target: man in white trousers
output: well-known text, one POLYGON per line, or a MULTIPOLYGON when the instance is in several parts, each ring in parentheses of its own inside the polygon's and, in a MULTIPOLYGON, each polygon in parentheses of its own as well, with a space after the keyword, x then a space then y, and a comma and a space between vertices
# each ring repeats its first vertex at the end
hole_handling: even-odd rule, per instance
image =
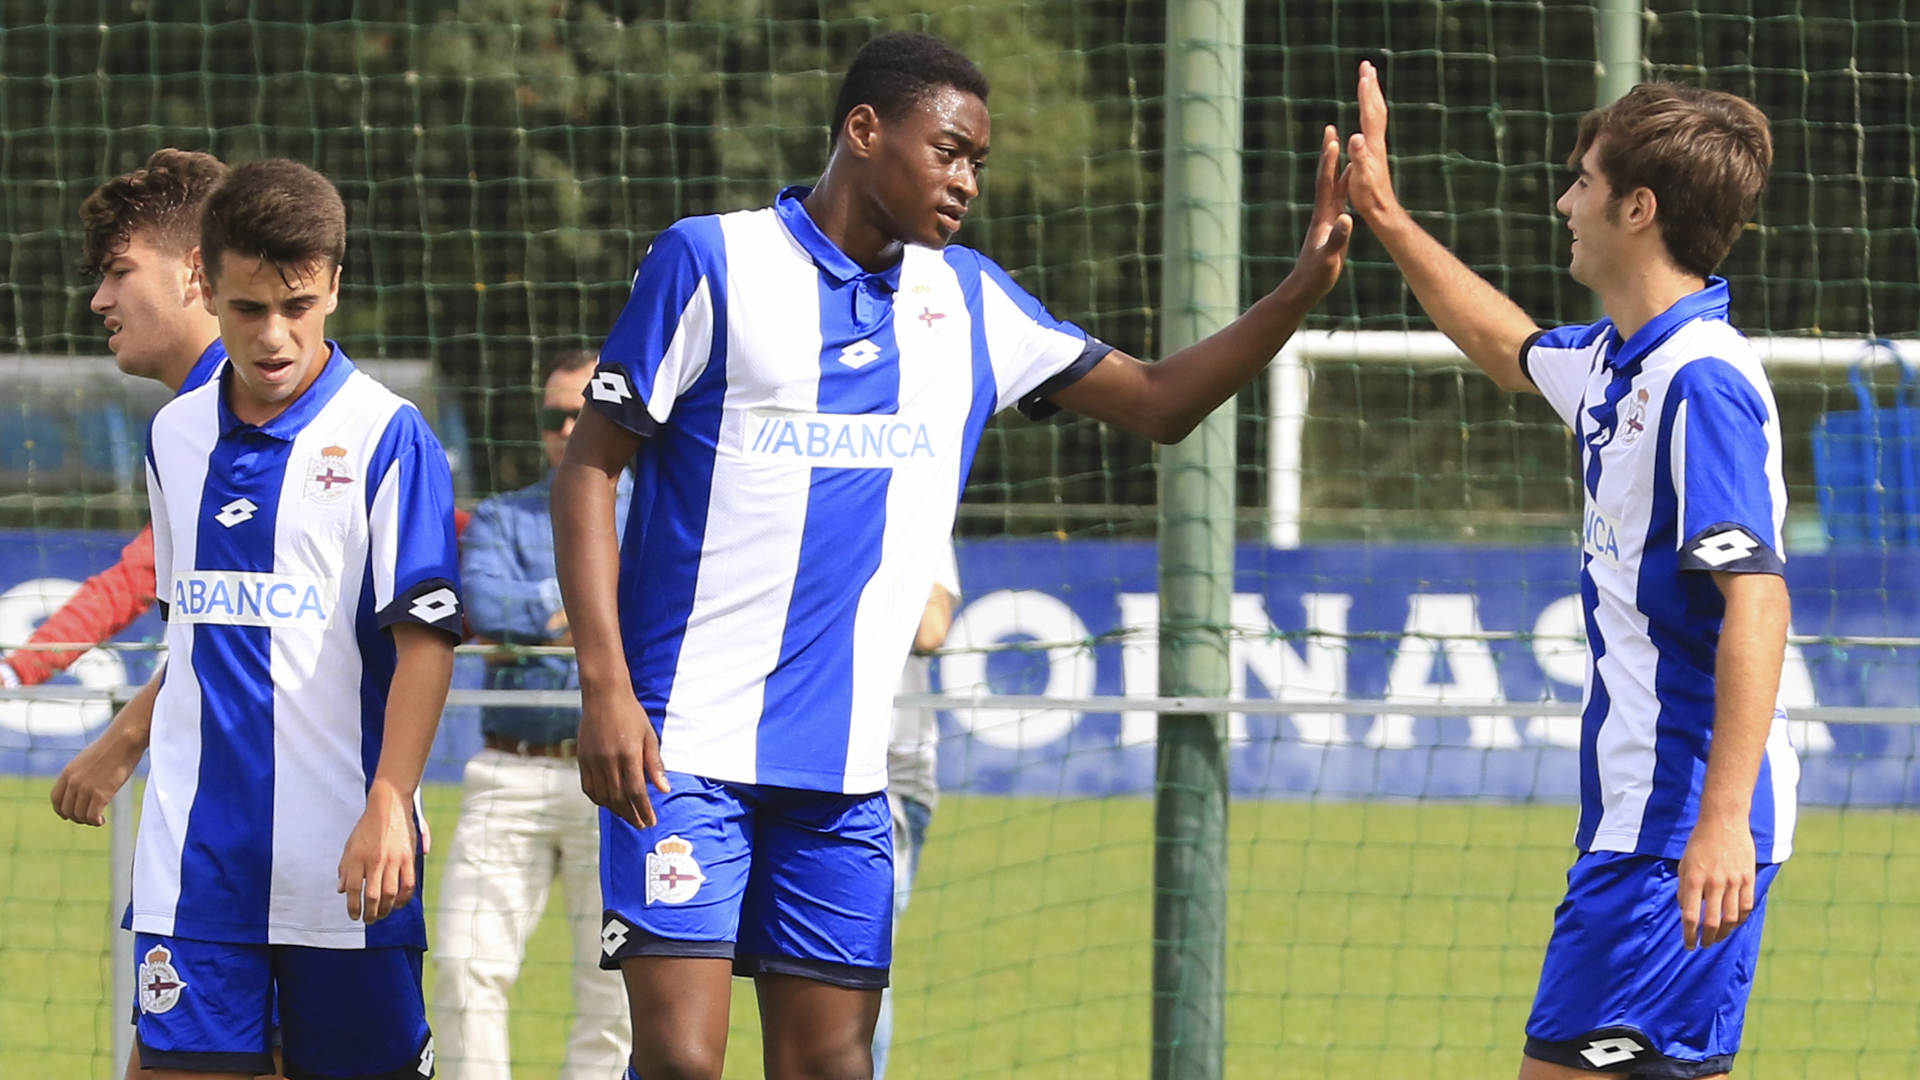
MULTIPOLYGON (((437 959, 435 1015, 441 1080, 509 1080, 508 997, 555 878, 563 880, 573 952, 572 984, 576 1009, 561 1080, 611 1080, 624 1072, 630 1045, 630 1028, 620 975, 600 968, 599 812, 581 791, 572 754, 579 712, 566 707, 490 707, 481 712, 485 747, 466 766, 462 807, 441 887, 434 954, 437 959)), ((468 590, 471 628, 479 640, 508 645, 571 644, 556 580, 549 506, 550 475, 534 485, 478 503, 462 542, 462 576, 468 590)), ((592 350, 562 352, 548 366, 539 424, 549 464, 559 462, 598 358, 592 350)), ((495 689, 569 689, 578 687, 577 669, 570 659, 503 653, 489 659, 486 685, 495 689)))

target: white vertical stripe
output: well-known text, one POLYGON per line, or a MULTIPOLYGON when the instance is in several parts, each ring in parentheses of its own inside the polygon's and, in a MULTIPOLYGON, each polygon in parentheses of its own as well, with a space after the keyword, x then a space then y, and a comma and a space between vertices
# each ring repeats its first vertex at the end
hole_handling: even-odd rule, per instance
POLYGON ((703 276, 683 311, 673 336, 666 348, 654 379, 654 388, 647 401, 649 415, 658 423, 666 423, 678 398, 689 390, 705 370, 710 359, 713 324, 712 298, 708 279, 703 276), (660 392, 670 385, 672 394, 660 392))
MULTIPOLYGON (((172 934, 181 886, 181 863, 199 777, 201 750, 201 697, 194 666, 192 625, 171 621, 166 628, 168 669, 156 702, 152 721, 149 778, 136 842, 133 891, 134 928, 140 932, 172 934)), ((218 379, 170 404, 153 425, 155 467, 150 484, 150 500, 154 508, 156 584, 182 568, 191 569, 196 561, 198 516, 210 455, 219 432, 218 379), (176 513, 166 513, 167 498, 175 500, 176 513)))
POLYGON ((812 472, 807 465, 748 458, 740 451, 746 410, 759 407, 807 412, 817 408, 820 346, 817 271, 770 210, 721 217, 727 264, 727 296, 745 301, 728 304, 726 391, 695 591, 663 724, 662 752, 667 768, 722 780, 757 783, 757 729, 764 704, 766 679, 777 664, 797 569, 812 472))
POLYGON ((1646 616, 1602 592, 1595 618, 1607 651, 1595 663, 1595 673, 1609 691, 1610 707, 1596 738, 1602 816, 1590 846, 1592 850, 1634 851, 1652 790, 1657 754, 1656 734, 1660 708, 1653 678, 1659 655, 1648 638, 1646 616))
POLYGON ((307 497, 307 474, 328 446, 344 449, 348 470, 362 476, 398 405, 371 380, 358 374, 294 441, 283 478, 276 526, 275 573, 320 577, 335 582, 333 617, 326 630, 275 627, 271 645, 276 773, 273 797, 273 863, 269 905, 270 940, 275 943, 324 947, 364 946, 365 927, 346 918, 345 898, 336 892, 337 866, 347 838, 366 806, 359 690, 363 665, 356 637, 355 616, 365 571, 369 524, 364 493, 354 492, 334 503, 307 497))
MULTIPOLYGON (((382 611, 393 601, 395 590, 395 577, 398 555, 398 501, 400 464, 396 459, 378 480, 378 486, 371 508, 369 526, 369 552, 374 582, 374 611, 382 611)), ((368 477, 370 483, 376 478, 368 477)))
POLYGON ((1686 510, 1687 490, 1686 456, 1687 450, 1686 427, 1688 402, 1683 398, 1677 405, 1670 436, 1670 456, 1671 478, 1676 495, 1675 525, 1673 542, 1675 551, 1679 551, 1690 537, 1686 510))
POLYGON ((1764 851, 1756 853, 1761 861, 1781 862, 1786 860, 1792 852, 1794 834, 1797 823, 1797 788, 1801 768, 1796 751, 1789 740, 1787 718, 1783 710, 1776 710, 1766 749, 1767 760, 1771 776, 1774 813, 1773 827, 1774 841, 1771 853, 1764 851))
POLYGON ((853 699, 843 791, 878 791, 886 785, 886 750, 892 719, 892 701, 938 567, 948 558, 967 412, 954 403, 972 401, 972 326, 957 277, 938 252, 917 247, 907 248, 893 318, 900 370, 899 416, 905 421, 925 424, 936 451, 932 460, 896 464, 888 487, 880 564, 858 600, 853 635, 853 699), (922 320, 914 317, 923 306, 947 315, 943 320, 922 320))

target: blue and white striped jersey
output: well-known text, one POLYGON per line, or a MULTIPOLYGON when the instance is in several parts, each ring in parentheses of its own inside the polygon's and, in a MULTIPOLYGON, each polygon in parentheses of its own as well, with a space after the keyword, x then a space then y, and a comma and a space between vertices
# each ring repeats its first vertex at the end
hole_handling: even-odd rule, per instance
POLYGON ((205 940, 344 948, 426 944, 419 897, 372 927, 350 920, 337 889, 339 861, 378 761, 396 652, 387 626, 412 620, 458 635, 461 620, 450 473, 444 453, 417 409, 356 369, 336 345, 321 376, 279 416, 260 427, 239 422, 224 400, 232 369, 163 406, 149 429, 148 480, 155 539, 156 589, 167 624, 168 663, 154 711, 149 781, 136 845, 132 929, 205 940))
POLYGON ((899 264, 867 274, 821 232, 800 204, 808 189, 789 187, 769 209, 681 220, 659 237, 638 271, 632 298, 604 344, 588 401, 619 424, 644 435, 622 551, 620 602, 624 643, 637 695, 660 731, 666 768, 717 780, 862 794, 884 788, 892 699, 982 430, 995 412, 1017 404, 1037 416, 1052 410, 1042 398, 1079 378, 1111 349, 1055 318, 990 260, 965 247, 907 247, 899 264))
MULTIPOLYGON (((1726 605, 1709 571, 1783 573, 1781 534, 1786 505, 1779 418, 1769 383, 1752 345, 1727 322, 1727 283, 1716 276, 1622 343, 1609 320, 1537 333, 1522 349, 1522 367, 1580 441, 1586 495, 1581 581, 1589 648, 1581 747, 1582 807, 1576 842, 1580 849, 1681 857, 1695 824, 1714 722, 1716 646, 1726 605)), ((1750 814, 1759 861, 1782 862, 1791 853, 1799 764, 1777 707, 1750 814)))

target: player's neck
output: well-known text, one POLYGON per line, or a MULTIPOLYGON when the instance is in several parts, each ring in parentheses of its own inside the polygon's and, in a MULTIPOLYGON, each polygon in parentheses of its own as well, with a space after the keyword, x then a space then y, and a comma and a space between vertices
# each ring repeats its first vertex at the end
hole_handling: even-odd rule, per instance
POLYGON ((900 261, 905 247, 877 217, 871 201, 859 198, 859 188, 839 174, 830 162, 828 169, 802 203, 808 215, 824 235, 856 264, 869 273, 884 272, 900 261))
POLYGON ((1706 287, 1705 279, 1681 271, 1665 257, 1629 260, 1630 270, 1623 270, 1619 276, 1595 289, 1608 316, 1612 320, 1621 340, 1627 340, 1683 298, 1706 287))
POLYGON ((217 322, 214 331, 202 340, 197 349, 190 345, 184 345, 168 366, 157 377, 159 381, 175 394, 179 393, 187 378, 199 360, 218 338, 217 322))

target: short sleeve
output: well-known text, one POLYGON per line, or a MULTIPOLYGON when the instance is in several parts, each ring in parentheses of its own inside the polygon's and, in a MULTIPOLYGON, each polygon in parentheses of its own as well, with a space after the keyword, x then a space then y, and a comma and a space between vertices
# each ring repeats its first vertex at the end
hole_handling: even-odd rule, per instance
POLYGON ((1057 319, 998 266, 978 253, 971 253, 979 261, 980 307, 985 343, 995 377, 997 392, 996 411, 1017 405, 1029 418, 1044 419, 1060 410, 1045 398, 1084 377, 1112 348, 1072 324, 1057 319))
POLYGON ((1672 477, 1678 504, 1681 570, 1784 574, 1780 537, 1786 497, 1782 476, 1779 426, 1766 393, 1730 362, 1711 358, 1694 361, 1677 373, 1669 393, 1669 408, 1675 411, 1670 436, 1672 477))
POLYGON ((1520 348, 1519 362, 1523 372, 1567 425, 1574 428, 1590 375, 1600 355, 1594 345, 1611 323, 1573 325, 1536 332, 1520 348))
POLYGON ((621 426, 638 434, 649 435, 670 420, 677 398, 692 386, 709 364, 721 298, 715 294, 724 286, 724 245, 716 217, 682 219, 658 237, 639 267, 630 298, 601 348, 601 362, 586 390, 591 406, 621 426))
POLYGON ((384 628, 400 622, 413 622, 434 627, 460 638, 463 610, 460 592, 451 476, 445 453, 416 408, 409 404, 397 409, 371 459, 369 496, 369 557, 377 624, 384 628))

